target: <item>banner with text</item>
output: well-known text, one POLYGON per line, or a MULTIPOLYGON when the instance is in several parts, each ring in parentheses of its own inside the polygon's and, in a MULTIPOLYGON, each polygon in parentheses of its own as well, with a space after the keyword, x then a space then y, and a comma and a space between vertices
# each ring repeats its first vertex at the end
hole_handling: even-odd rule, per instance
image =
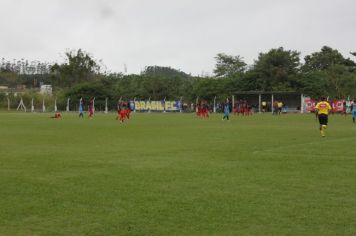
MULTIPOLYGON (((346 107, 345 107, 344 103, 346 103, 346 101, 344 100, 331 100, 333 101, 328 101, 330 105, 332 108, 332 112, 343 112, 346 107)), ((304 100, 304 108, 306 112, 315 112, 315 106, 318 101, 315 100, 308 97, 305 97, 304 100)))
POLYGON ((305 110, 303 111, 310 112, 315 112, 315 108, 316 102, 315 100, 310 98, 311 97, 305 97, 304 100, 304 108, 305 110))
POLYGON ((181 101, 177 100, 175 101, 130 101, 130 106, 131 110, 142 111, 146 111, 165 112, 163 111, 172 112, 176 112, 181 111, 182 107, 181 101))

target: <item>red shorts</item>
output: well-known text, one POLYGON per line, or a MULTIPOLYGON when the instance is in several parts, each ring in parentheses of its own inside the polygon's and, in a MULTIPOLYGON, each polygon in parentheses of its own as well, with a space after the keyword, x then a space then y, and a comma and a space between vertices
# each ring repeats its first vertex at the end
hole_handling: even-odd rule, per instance
POLYGON ((126 111, 125 110, 121 110, 120 112, 119 110, 120 119, 123 118, 127 117, 126 116, 126 111))

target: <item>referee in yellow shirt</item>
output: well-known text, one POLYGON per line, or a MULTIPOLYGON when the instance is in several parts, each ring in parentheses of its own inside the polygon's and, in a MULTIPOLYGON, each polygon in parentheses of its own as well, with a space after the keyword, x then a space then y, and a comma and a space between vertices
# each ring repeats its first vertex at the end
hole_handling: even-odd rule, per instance
POLYGON ((316 104, 315 108, 318 115, 318 117, 320 125, 320 132, 322 137, 325 137, 325 130, 327 126, 328 122, 328 115, 331 108, 330 104, 327 102, 325 98, 321 98, 321 100, 320 102, 316 104))

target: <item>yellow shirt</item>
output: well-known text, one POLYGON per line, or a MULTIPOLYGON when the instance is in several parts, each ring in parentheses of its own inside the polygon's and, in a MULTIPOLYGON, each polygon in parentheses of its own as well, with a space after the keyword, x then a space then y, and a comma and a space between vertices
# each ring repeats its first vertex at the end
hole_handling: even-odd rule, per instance
POLYGON ((328 115, 328 113, 331 109, 331 107, 329 103, 325 101, 322 101, 318 103, 317 104, 314 108, 318 110, 318 114, 323 114, 328 115))
POLYGON ((283 107, 283 103, 282 102, 278 102, 278 108, 282 108, 283 107))

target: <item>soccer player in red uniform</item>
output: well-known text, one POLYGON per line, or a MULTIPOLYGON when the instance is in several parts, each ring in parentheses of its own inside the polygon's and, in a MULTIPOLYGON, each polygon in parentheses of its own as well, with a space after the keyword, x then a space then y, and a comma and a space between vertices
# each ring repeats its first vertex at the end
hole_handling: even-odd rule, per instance
POLYGON ((239 101, 237 101, 235 105, 233 107, 233 111, 234 115, 238 115, 239 111, 239 101))
POLYGON ((123 123, 125 120, 127 116, 127 112, 126 109, 121 109, 119 112, 119 114, 120 118, 119 118, 121 123, 123 123))
POLYGON ((131 111, 129 102, 127 102, 126 105, 126 118, 129 119, 130 119, 130 115, 131 111))
POLYGON ((117 117, 116 119, 121 121, 119 122, 123 123, 127 117, 128 120, 130 117, 130 110, 128 106, 128 103, 123 102, 119 102, 118 104, 117 117))
POLYGON ((243 102, 242 108, 242 112, 243 116, 247 116, 248 115, 247 102, 245 99, 243 102))
POLYGON ((94 112, 94 99, 96 98, 91 98, 89 102, 89 106, 88 110, 89 114, 89 118, 93 118, 94 112))
POLYGON ((59 119, 63 118, 62 117, 61 113, 60 112, 56 112, 53 117, 52 115, 50 118, 59 119))
POLYGON ((120 107, 122 106, 118 106, 117 114, 117 118, 116 119, 120 121, 122 124, 126 118, 126 110, 122 108, 120 107))
POLYGON ((344 100, 343 103, 342 114, 346 116, 347 115, 346 108, 346 100, 344 100))
POLYGON ((199 118, 200 117, 202 116, 202 108, 200 103, 197 103, 196 106, 196 111, 197 109, 196 114, 199 118))
POLYGON ((209 116, 209 111, 208 106, 205 102, 202 106, 202 116, 206 118, 210 117, 209 116))

